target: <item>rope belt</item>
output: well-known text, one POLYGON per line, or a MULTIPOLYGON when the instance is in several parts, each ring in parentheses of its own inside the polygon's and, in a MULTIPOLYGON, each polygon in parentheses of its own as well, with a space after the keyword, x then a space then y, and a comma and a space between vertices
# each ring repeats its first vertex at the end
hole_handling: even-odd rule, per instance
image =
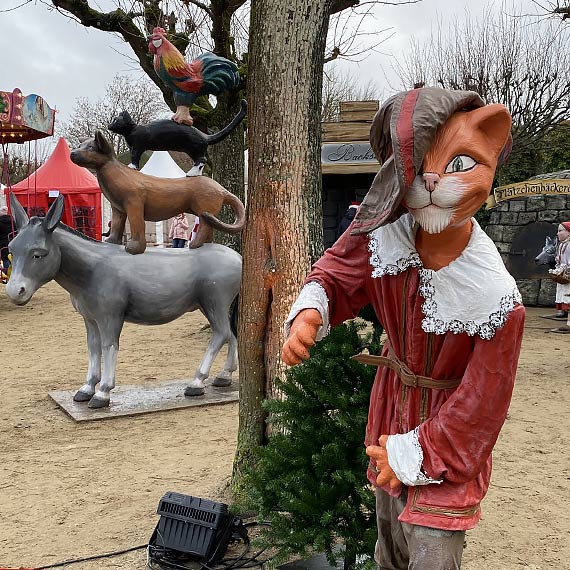
POLYGON ((462 378, 448 379, 436 379, 429 377, 418 375, 411 371, 407 365, 396 357, 391 346, 388 346, 388 356, 381 356, 366 354, 357 354, 351 358, 364 364, 386 367, 396 372, 401 382, 407 386, 416 388, 416 387, 436 389, 451 389, 457 387, 461 382, 462 378))

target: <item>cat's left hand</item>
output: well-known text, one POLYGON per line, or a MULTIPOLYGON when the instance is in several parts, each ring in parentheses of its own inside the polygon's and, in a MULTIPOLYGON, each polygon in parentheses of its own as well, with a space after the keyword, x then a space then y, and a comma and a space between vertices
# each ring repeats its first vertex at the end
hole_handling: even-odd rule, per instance
POLYGON ((386 448, 386 444, 388 437, 387 435, 382 435, 379 439, 379 446, 367 446, 366 451, 367 455, 375 462, 378 473, 376 484, 381 487, 388 485, 393 490, 397 490, 401 485, 401 483, 390 466, 388 460, 388 456, 386 448))

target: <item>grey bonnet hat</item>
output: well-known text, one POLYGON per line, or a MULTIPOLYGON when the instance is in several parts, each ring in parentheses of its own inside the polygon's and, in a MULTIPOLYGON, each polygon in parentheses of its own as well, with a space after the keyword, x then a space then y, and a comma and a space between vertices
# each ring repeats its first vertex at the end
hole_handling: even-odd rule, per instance
POLYGON ((486 105, 477 93, 469 91, 455 91, 432 87, 425 87, 397 94, 386 101, 379 110, 373 120, 370 133, 370 143, 376 157, 382 165, 362 203, 352 224, 351 235, 367 233, 383 225, 393 222, 405 212, 401 202, 407 190, 411 185, 415 177, 420 171, 425 155, 434 142, 437 128, 446 122, 449 117, 459 110, 471 110, 486 105))

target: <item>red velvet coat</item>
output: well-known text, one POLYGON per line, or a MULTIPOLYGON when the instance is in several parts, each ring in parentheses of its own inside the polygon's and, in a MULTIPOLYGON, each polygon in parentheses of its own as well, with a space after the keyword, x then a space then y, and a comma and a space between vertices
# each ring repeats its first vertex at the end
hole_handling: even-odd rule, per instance
MULTIPOLYGON (((363 306, 372 303, 397 357, 406 363, 414 373, 436 379, 462 378, 460 387, 446 390, 405 387, 393 370, 379 367, 370 399, 369 416, 365 439, 365 445, 377 445, 380 435, 405 433, 420 425, 419 436, 424 456, 422 471, 430 477, 444 480, 441 484, 410 487, 406 507, 399 519, 403 522, 449 530, 465 530, 473 528, 480 518, 480 503, 488 490, 492 465, 491 453, 507 414, 513 388, 524 323, 524 307, 518 304, 511 310, 504 326, 498 329, 491 340, 449 332, 441 334, 423 332, 421 324, 424 315, 421 308, 424 301, 418 290, 420 282, 418 268, 411 267, 398 274, 372 278, 368 236, 351 236, 347 231, 315 265, 306 282, 317 281, 325 288, 329 301, 329 318, 332 326, 354 317, 363 306)), ((374 484, 376 476, 371 465, 368 471, 368 479, 374 484)))

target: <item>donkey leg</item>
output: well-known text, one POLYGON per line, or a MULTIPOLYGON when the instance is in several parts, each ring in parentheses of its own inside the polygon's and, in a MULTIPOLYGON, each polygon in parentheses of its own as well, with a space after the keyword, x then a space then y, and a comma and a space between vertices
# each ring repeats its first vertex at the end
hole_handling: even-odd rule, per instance
POLYGON ((211 324, 211 338, 205 354, 196 371, 194 378, 185 390, 184 394, 187 396, 196 396, 204 394, 205 390, 204 380, 208 377, 213 362, 223 345, 227 340, 230 333, 229 328, 229 320, 226 331, 224 326, 220 323, 220 319, 210 313, 214 312, 201 309, 211 324))
POLYGON ((88 404, 90 408, 100 408, 108 406, 110 401, 110 392, 115 386, 115 376, 117 355, 119 348, 119 339, 123 324, 123 317, 110 317, 103 323, 99 323, 99 328, 101 336, 102 356, 103 367, 101 381, 97 390, 91 399, 88 404))
POLYGON ((99 383, 101 376, 101 340, 98 328, 95 322, 84 318, 87 334, 87 342, 89 357, 89 362, 85 384, 81 386, 72 399, 77 402, 85 402, 89 401, 95 392, 96 385, 99 383))
POLYGON ((237 340, 233 333, 230 333, 230 337, 228 343, 228 351, 226 361, 225 361, 223 370, 219 373, 213 381, 211 386, 222 387, 230 386, 232 382, 232 375, 238 367, 237 340))

